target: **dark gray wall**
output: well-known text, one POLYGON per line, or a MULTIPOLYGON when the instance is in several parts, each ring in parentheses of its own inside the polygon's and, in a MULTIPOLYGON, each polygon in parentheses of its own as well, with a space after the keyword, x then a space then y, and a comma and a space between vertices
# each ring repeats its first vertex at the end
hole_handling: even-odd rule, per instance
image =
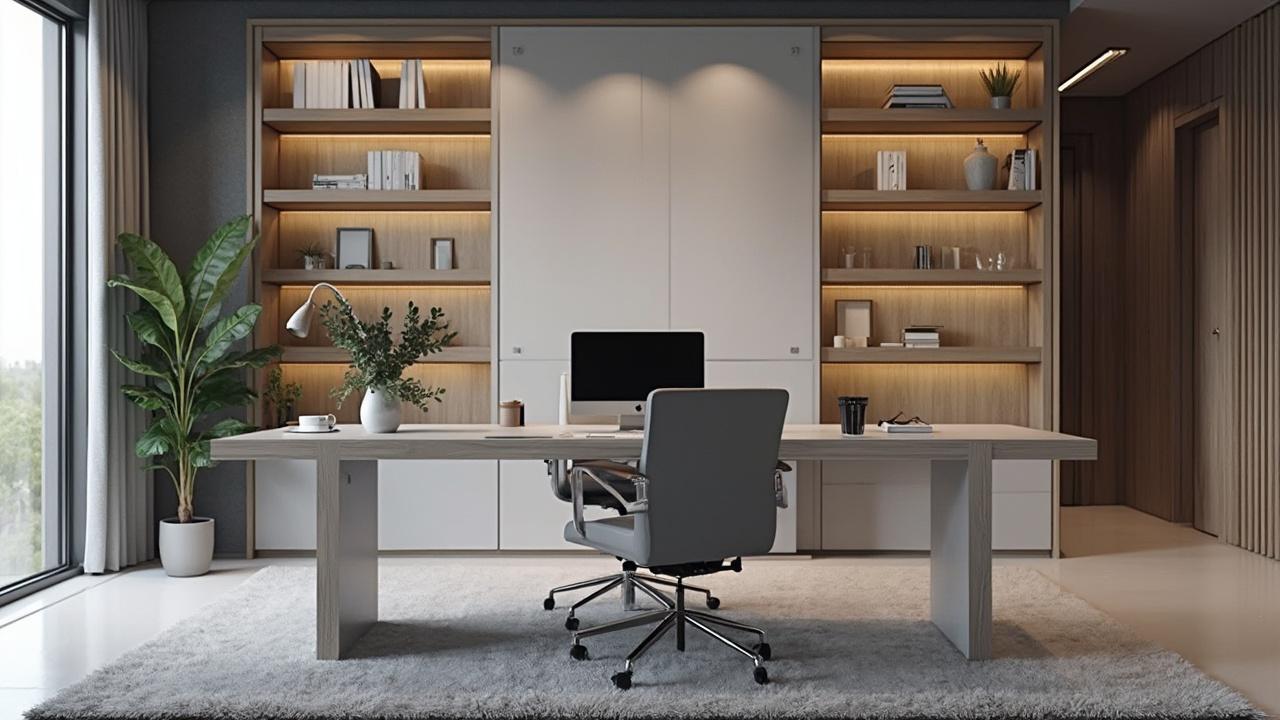
MULTIPOLYGON (((784 17, 819 18, 1065 17, 1069 0, 970 0, 966 1, 914 0, 752 0, 732 2, 724 0, 576 0, 553 2, 545 0, 420 0, 416 1, 374 0, 350 2, 287 0, 156 0, 149 5, 150 132, 152 235, 183 266, 213 229, 231 217, 246 211, 245 20, 275 17, 602 18, 721 18, 784 17)), ((245 487, 243 463, 226 463, 202 474, 197 490, 197 513, 217 518, 217 553, 242 554, 245 548, 245 487)), ((156 516, 171 517, 177 504, 169 483, 156 483, 156 516)), ((233 300, 248 301, 248 287, 243 281, 233 289, 233 300)))

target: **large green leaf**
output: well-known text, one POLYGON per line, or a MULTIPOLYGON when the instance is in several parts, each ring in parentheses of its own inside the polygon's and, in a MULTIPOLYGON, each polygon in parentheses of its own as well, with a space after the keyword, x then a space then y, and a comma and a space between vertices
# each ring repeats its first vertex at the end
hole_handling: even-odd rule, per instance
POLYGON ((246 386, 239 376, 240 370, 223 371, 223 372, 205 379, 198 387, 192 400, 192 410, 194 415, 202 415, 225 408, 246 405, 256 397, 256 393, 246 386))
POLYGON ((252 330, 262 310, 262 306, 255 304, 248 304, 218 321, 209 332, 204 350, 200 356, 200 364, 206 366, 222 358, 233 343, 247 336, 252 330))
POLYGON ((160 349, 170 356, 176 355, 175 336, 167 330, 153 309, 145 308, 128 314, 127 319, 130 326, 139 339, 144 342, 160 349))
POLYGON ((175 422, 167 416, 154 422, 137 441, 135 445, 135 454, 139 457, 149 457, 163 455, 170 453, 177 447, 178 441, 175 422))
POLYGON ((211 456, 211 448, 209 440, 197 440, 192 442, 188 450, 188 457, 193 467, 198 468, 204 468, 211 467, 214 463, 211 456))
POLYGON ((216 315, 221 303, 243 264, 250 255, 256 239, 250 236, 252 218, 246 215, 234 219, 217 229, 197 254, 185 280, 190 307, 189 315, 193 322, 202 327, 206 325, 211 314, 216 315))
POLYGON ((255 430, 256 426, 235 418, 227 418, 217 423, 203 434, 205 438, 222 438, 241 434, 255 430))
POLYGON ((154 292, 166 297, 174 308, 177 315, 181 315, 186 308, 186 299, 181 278, 175 266, 163 249, 153 242, 135 234, 123 233, 118 236, 118 242, 134 270, 134 275, 139 283, 154 292))
POLYGON ((119 275, 108 280, 108 287, 124 287, 132 291, 154 308, 165 325, 176 334, 179 334, 178 315, 179 311, 167 296, 148 287, 124 275, 119 275))
POLYGON ((265 348, 260 348, 230 355, 223 358, 208 368, 209 374, 231 369, 250 367, 255 368, 262 368, 280 356, 282 349, 278 346, 270 346, 265 348))
POLYGON ((144 356, 143 360, 134 360, 123 355, 117 351, 111 350, 113 356, 123 365, 130 370, 141 375, 164 379, 168 379, 168 374, 167 369, 153 358, 144 356))
POLYGON ((141 407, 148 410, 163 410, 170 406, 171 398, 154 388, 134 385, 123 385, 121 389, 123 394, 130 400, 141 407))

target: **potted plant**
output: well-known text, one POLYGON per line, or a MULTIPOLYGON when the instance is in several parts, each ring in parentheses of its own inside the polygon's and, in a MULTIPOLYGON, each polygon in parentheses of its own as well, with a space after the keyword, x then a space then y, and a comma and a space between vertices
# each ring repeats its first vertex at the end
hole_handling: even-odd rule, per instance
POLYGON ((123 366, 147 379, 145 385, 124 385, 121 390, 128 399, 153 413, 152 425, 136 440, 135 451, 139 457, 155 459, 147 468, 168 474, 177 493, 177 516, 159 521, 159 548, 163 566, 170 576, 192 576, 207 573, 213 553, 214 520, 193 515, 195 482, 199 469, 211 466, 210 439, 240 434, 254 428, 240 419, 228 418, 209 424, 205 420, 214 412, 251 403, 255 395, 242 379, 246 368, 263 368, 281 353, 277 346, 248 350, 233 350, 233 346, 250 334, 263 308, 251 303, 225 315, 221 307, 244 262, 250 257, 257 238, 250 235, 251 217, 241 216, 220 227, 197 253, 190 269, 181 275, 165 252, 154 242, 133 234, 122 234, 117 238, 133 273, 112 277, 107 285, 129 289, 143 301, 141 309, 128 314, 127 321, 144 348, 135 359, 113 350, 113 354, 123 366))
POLYGON ((356 318, 348 302, 340 297, 335 305, 327 302, 322 309, 323 322, 334 345, 351 353, 351 364, 344 376, 342 385, 330 391, 340 405, 353 392, 364 391, 360 414, 362 426, 370 433, 389 433, 397 431, 402 419, 401 402, 408 402, 427 412, 431 401, 440 402, 445 388, 425 386, 417 379, 402 377, 403 372, 420 358, 440 351, 456 337, 456 332, 449 332, 441 308, 432 307, 424 320, 419 309, 411 300, 404 316, 399 345, 393 342, 390 327, 392 312, 385 306, 377 322, 366 323, 356 318))
POLYGON ((267 383, 262 395, 264 402, 269 409, 267 417, 272 418, 275 427, 282 427, 287 424, 302 395, 302 386, 297 382, 282 383, 282 372, 278 364, 269 371, 267 383))
POLYGON ((996 109, 1007 109, 1011 107, 1011 97, 1021 77, 1021 70, 1010 70, 1006 63, 1000 63, 992 69, 979 71, 980 78, 991 99, 991 108, 996 109))
POLYGON ((298 253, 303 262, 304 269, 309 270, 318 270, 325 269, 327 257, 327 253, 319 243, 311 242, 299 249, 298 253))

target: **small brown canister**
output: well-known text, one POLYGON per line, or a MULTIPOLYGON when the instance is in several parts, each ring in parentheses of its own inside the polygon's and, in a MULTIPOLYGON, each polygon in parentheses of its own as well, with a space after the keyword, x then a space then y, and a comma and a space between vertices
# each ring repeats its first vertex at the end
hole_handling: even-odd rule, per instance
POLYGON ((519 400, 510 400, 499 402, 499 425, 503 427, 520 427, 524 425, 524 412, 525 408, 523 402, 519 400))

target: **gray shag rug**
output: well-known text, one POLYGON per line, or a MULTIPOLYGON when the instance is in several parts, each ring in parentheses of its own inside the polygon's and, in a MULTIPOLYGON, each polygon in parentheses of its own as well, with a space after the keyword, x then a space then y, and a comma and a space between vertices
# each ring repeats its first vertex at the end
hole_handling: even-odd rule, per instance
MULTIPOLYGON (((29 712, 31 720, 63 718, 656 718, 660 717, 865 718, 1193 718, 1262 717, 1240 694, 1201 673, 1178 655, 1152 645, 1031 569, 998 566, 994 578, 994 661, 967 662, 928 620, 928 568, 876 565, 836 568, 787 562, 749 562, 745 572, 698 578, 724 600, 719 613, 766 628, 773 651, 769 686, 754 684, 749 660, 692 631, 686 653, 676 652, 671 632, 638 662, 631 691, 615 690, 609 679, 647 628, 587 639, 590 660, 571 660, 563 610, 547 612, 540 605, 547 589, 582 575, 545 562, 538 566, 383 566, 380 579, 381 622, 360 641, 352 660, 314 660, 314 569, 270 566, 178 626, 29 712)), ((584 627, 622 614, 613 598, 597 601, 580 612, 584 627)))

